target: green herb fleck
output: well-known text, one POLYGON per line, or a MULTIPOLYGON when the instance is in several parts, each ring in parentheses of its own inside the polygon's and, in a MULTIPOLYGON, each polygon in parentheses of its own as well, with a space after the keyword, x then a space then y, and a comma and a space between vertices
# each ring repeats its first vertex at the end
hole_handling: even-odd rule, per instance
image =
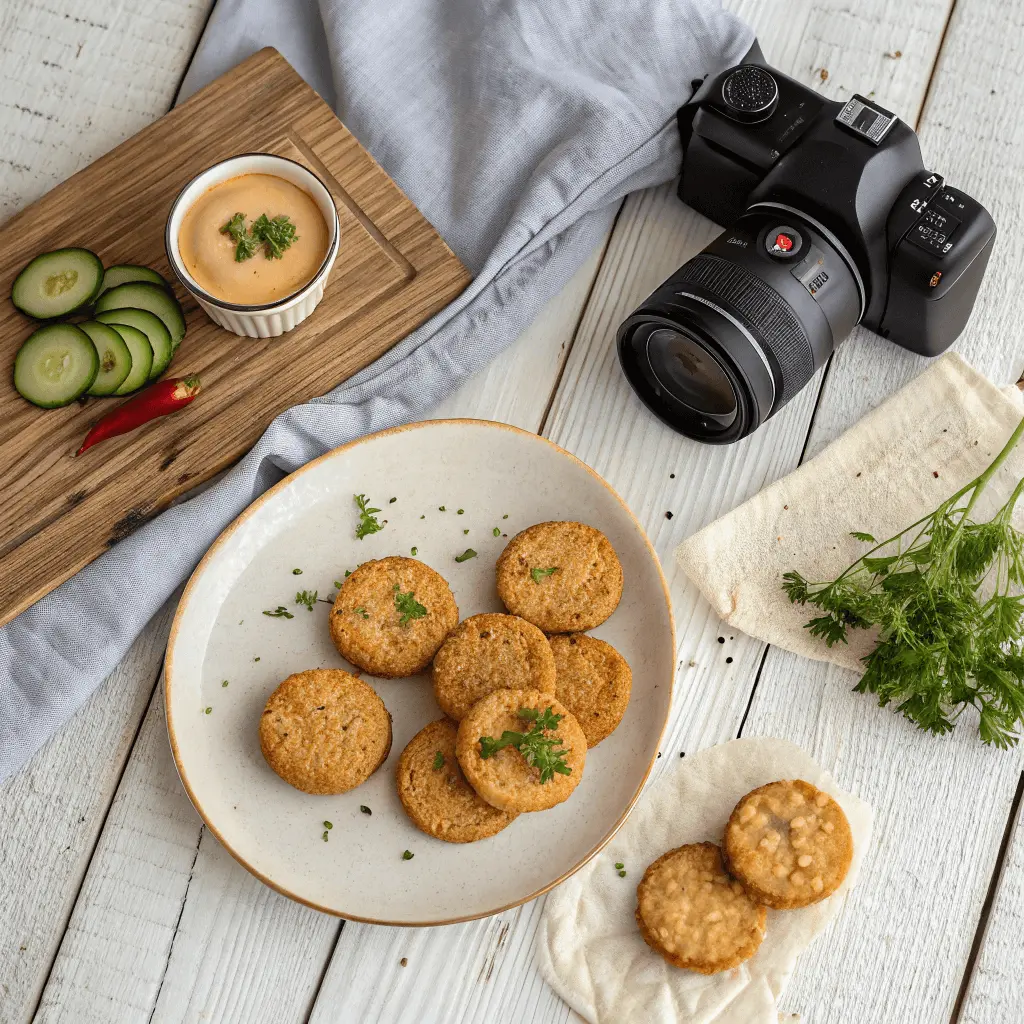
POLYGON ((464 514, 464 509, 461 509, 461 508, 457 510, 457 514, 460 515, 464 514))
POLYGON ((322 840, 325 842, 329 841, 328 840, 328 831, 324 830, 322 834, 322 840))
POLYGON ((464 535, 468 535, 469 531, 469 529, 464 529, 463 531, 464 535))
POLYGON ((340 590, 342 586, 342 583, 336 580, 334 582, 333 580, 334 586, 335 588, 340 590))
POLYGON ((433 771, 439 771, 445 766, 445 758, 443 754, 439 749, 435 753, 433 761, 433 771))
POLYGON ((503 520, 507 520, 509 518, 508 514, 504 514, 502 517, 503 520))
POLYGON ((415 557, 418 553, 418 549, 416 546, 412 546, 410 550, 411 550, 411 555, 415 557))
POLYGON ((226 679, 225 678, 222 682, 222 688, 224 688, 228 687, 229 683, 230 682, 226 679))
POLYGON ((254 221, 250 229, 250 236, 258 243, 262 244, 265 256, 269 259, 280 259, 284 253, 297 239, 296 228, 287 215, 278 215, 271 219, 264 213, 254 221))
POLYGON ((458 563, 462 563, 469 559, 477 556, 477 552, 471 548, 467 548, 462 554, 455 557, 455 561, 458 563))
POLYGON ((327 820, 323 820, 323 827, 328 830, 333 829, 333 823, 327 820))
POLYGON ((259 663, 261 660, 260 656, 256 656, 255 658, 254 656, 254 662, 259 663))
POLYGON ((211 706, 207 706, 204 710, 204 714, 208 715, 212 713, 212 708, 211 706))
POLYGON ((624 868, 624 864, 621 862, 615 862, 614 866, 616 870, 620 870, 624 868))
POLYGON ((368 806, 364 805, 360 805, 360 810, 363 814, 368 815, 372 815, 372 810, 368 806))
POLYGON ((425 519, 425 515, 421 515, 420 518, 421 520, 425 519))
POLYGON ((245 218, 243 213, 239 212, 234 215, 220 228, 220 232, 229 235, 236 246, 234 258, 236 262, 244 262, 254 255, 258 247, 258 241, 245 229, 245 218))
POLYGON ((872 543, 876 543, 875 537, 869 533, 858 531, 851 531, 850 536, 863 542, 872 543))
POLYGON ((411 860, 414 856, 414 854, 408 850, 405 850, 402 855, 402 860, 411 860))
POLYGON ((536 767, 540 770, 540 783, 547 783, 555 773, 566 775, 571 774, 571 769, 564 759, 569 749, 563 748, 561 738, 544 736, 545 731, 555 730, 563 716, 555 714, 550 706, 544 711, 527 708, 518 709, 518 717, 531 723, 529 730, 525 732, 505 730, 497 740, 487 736, 479 737, 481 759, 487 759, 505 747, 511 746, 518 750, 528 765, 536 767))
POLYGON ((354 609, 354 612, 363 618, 368 620, 370 616, 364 606, 359 606, 354 609))
POLYGON ((352 575, 352 571, 350 570, 346 570, 344 574, 344 578, 348 579, 347 578, 352 575))
POLYGON ((500 528, 496 527, 492 529, 492 533, 494 537, 499 537, 501 533, 501 532, 500 528))
POLYGON ((619 877, 626 877, 627 873, 625 870, 619 870, 618 873, 619 877))
POLYGON ((442 512, 446 511, 446 506, 443 505, 438 507, 438 510, 442 512))
POLYGON ((542 578, 549 577, 558 571, 559 571, 558 567, 551 567, 549 568, 531 568, 530 573, 532 579, 535 584, 539 584, 542 578))
POLYGON ((380 508, 369 507, 367 498, 362 494, 353 496, 360 515, 360 520, 356 529, 356 539, 362 539, 369 535, 380 531, 383 527, 376 518, 376 513, 381 512, 380 508))
POLYGON ((300 568, 295 568, 291 571, 293 575, 299 575, 303 574, 303 570, 300 568))
POLYGON ((317 602, 317 591, 310 591, 304 590, 296 593, 295 598, 295 604, 305 605, 311 613, 313 609, 313 605, 317 602))
POLYGON ((389 503, 394 503, 397 501, 397 497, 392 497, 389 499, 389 503))
POLYGON ((399 624, 405 627, 410 620, 421 618, 427 615, 427 609, 415 599, 413 590, 407 593, 401 593, 396 583, 394 601, 396 609, 400 614, 399 624))
POLYGON ((273 610, 265 610, 261 613, 265 615, 264 616, 291 619, 295 616, 284 606, 279 606, 273 610))

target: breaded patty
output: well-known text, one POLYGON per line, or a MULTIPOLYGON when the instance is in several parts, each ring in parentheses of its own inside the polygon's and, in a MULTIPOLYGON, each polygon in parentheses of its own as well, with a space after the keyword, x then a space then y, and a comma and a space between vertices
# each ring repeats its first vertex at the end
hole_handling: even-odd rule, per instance
POLYGON ((457 740, 457 756, 466 778, 483 800, 500 809, 520 812, 544 810, 566 800, 581 781, 586 758, 587 745, 584 733, 570 712, 554 698, 540 691, 500 689, 494 691, 479 701, 459 724, 457 740), (543 782, 540 767, 530 765, 515 746, 506 746, 486 758, 482 756, 481 736, 499 740, 506 731, 526 734, 531 730, 532 722, 519 716, 520 708, 544 713, 548 708, 561 717, 556 728, 542 731, 542 738, 556 741, 549 750, 564 749, 564 763, 569 769, 567 774, 554 773, 551 778, 543 782))
POLYGON ((456 757, 457 724, 447 718, 427 724, 407 745, 399 760, 397 770, 397 788, 402 804, 416 826, 433 837, 452 843, 467 843, 487 838, 501 831, 517 817, 516 812, 499 810, 482 800, 465 779, 456 757))
POLYGON ((596 627, 611 615, 621 598, 623 583, 622 568, 613 547, 603 533, 583 523, 562 521, 536 524, 513 537, 500 555, 496 566, 498 594, 509 611, 526 619, 548 633, 584 631, 596 627))
POLYGON ((585 634, 571 634, 551 637, 550 644, 556 668, 555 695, 574 715, 586 735, 589 747, 593 747, 613 732, 621 721, 630 699, 632 677, 629 665, 619 652, 608 643, 585 634))
POLYGON ((456 721, 461 720, 478 700, 497 689, 534 689, 550 694, 555 693, 555 662, 546 637, 540 629, 518 616, 485 612, 467 618, 450 634, 434 657, 432 672, 435 695, 442 710, 456 721))
POLYGON ((840 886, 849 869, 853 852, 852 832, 843 810, 832 797, 802 779, 773 782, 754 790, 740 800, 727 823, 723 846, 728 869, 744 884, 754 899, 774 909, 794 909, 810 905, 826 898, 840 886))
POLYGON ((381 699, 367 683, 344 671, 336 669, 314 669, 293 674, 284 680, 270 696, 260 719, 259 730, 261 750, 271 768, 285 781, 306 793, 323 795, 343 793, 359 785, 377 770, 387 757, 391 744, 391 718, 381 699))
POLYGON ((458 608, 447 582, 435 571, 420 561, 408 557, 392 556, 362 564, 345 580, 337 596, 330 617, 330 632, 334 644, 345 659, 372 675, 390 678, 414 675, 425 669, 448 634, 458 624, 458 608))
POLYGON ((735 967, 753 955, 763 941, 766 925, 766 909, 749 898, 742 884, 725 873, 720 849, 710 842, 681 846, 661 856, 648 867, 637 889, 636 921, 644 941, 672 965, 704 974, 712 974, 735 967))

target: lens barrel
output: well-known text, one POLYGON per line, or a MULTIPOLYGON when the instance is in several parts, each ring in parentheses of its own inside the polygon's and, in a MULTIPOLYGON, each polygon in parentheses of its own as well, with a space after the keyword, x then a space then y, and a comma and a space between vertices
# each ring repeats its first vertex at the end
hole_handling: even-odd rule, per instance
POLYGON ((753 207, 703 251, 681 267, 622 324, 616 337, 620 361, 631 386, 652 411, 677 431, 708 443, 730 443, 750 434, 799 391, 862 317, 865 297, 861 275, 840 242, 822 224, 792 209, 767 204, 753 207))

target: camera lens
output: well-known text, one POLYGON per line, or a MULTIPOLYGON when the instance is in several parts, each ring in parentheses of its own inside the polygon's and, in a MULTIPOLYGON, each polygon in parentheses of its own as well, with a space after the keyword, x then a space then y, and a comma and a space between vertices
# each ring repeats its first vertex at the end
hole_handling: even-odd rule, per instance
POLYGON ((865 295, 860 272, 840 242, 821 224, 791 208, 765 203, 751 208, 705 250, 686 263, 623 323, 616 338, 621 365, 632 387, 653 412, 679 432, 707 443, 728 443, 748 435, 802 389, 863 314, 865 295))
POLYGON ((696 414, 713 418, 724 427, 736 420, 737 402, 734 388, 717 358, 696 340, 673 328, 657 327, 646 334, 646 347, 652 373, 664 390, 677 402, 692 409, 696 414))

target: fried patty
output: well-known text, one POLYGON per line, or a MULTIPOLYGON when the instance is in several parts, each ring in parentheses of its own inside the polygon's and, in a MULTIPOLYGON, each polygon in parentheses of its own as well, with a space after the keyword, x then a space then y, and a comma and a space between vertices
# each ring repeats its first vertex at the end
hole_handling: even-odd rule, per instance
POLYGON ((853 838, 848 821, 841 807, 831 796, 804 780, 785 780, 768 784, 753 791, 740 800, 727 823, 723 846, 728 869, 744 884, 754 899, 774 909, 795 909, 816 903, 828 897, 840 886, 850 867, 853 851, 853 838))
POLYGON ((485 801, 502 810, 522 812, 544 810, 566 800, 581 781, 586 758, 587 745, 584 733, 570 712, 554 698, 540 691, 499 689, 494 691, 479 701, 459 724, 456 749, 459 762, 468 781, 485 801), (485 759, 480 737, 501 738, 506 731, 525 734, 531 730, 531 722, 519 716, 520 708, 544 713, 548 708, 561 717, 556 728, 542 731, 542 738, 557 741, 548 750, 563 749, 567 774, 555 773, 543 783, 541 768, 530 764, 515 746, 505 746, 485 759))
POLYGON ((548 633, 584 631, 595 627, 607 619, 617 606, 622 594, 623 574, 619 559, 606 536, 594 528, 580 522, 561 521, 535 524, 513 537, 500 555, 496 566, 498 594, 509 611, 526 619, 548 633))
POLYGON ((662 855, 648 867, 637 889, 636 921, 644 941, 672 965, 704 974, 712 974, 735 967, 753 955, 763 941, 766 925, 766 909, 750 898, 741 883, 726 874, 719 848, 710 842, 681 846, 662 855))
POLYGON ((419 560, 397 555, 362 563, 345 581, 337 595, 330 617, 331 637, 340 654, 348 661, 374 676, 391 678, 415 675, 426 668, 448 634, 458 623, 458 609, 452 592, 442 576, 419 560))
POLYGON ((397 773, 398 794, 407 813, 417 827, 433 837, 452 843, 467 843, 491 837, 506 827, 517 817, 516 812, 499 810, 482 800, 468 783, 459 765, 456 755, 457 724, 445 718, 426 725, 406 746, 398 762, 397 773))
POLYGON ((620 653, 608 643, 585 634, 555 635, 550 640, 556 671, 555 695, 572 713, 584 731, 589 747, 594 747, 615 730, 621 721, 630 700, 632 676, 629 665, 620 653))
POLYGON ((260 747, 269 765, 282 779, 303 792, 321 795, 343 793, 361 784, 381 766, 390 751, 392 734, 390 716, 381 699, 367 683, 344 671, 336 669, 314 669, 293 674, 284 680, 269 697, 259 723, 260 747))
POLYGON ((480 699, 496 689, 535 689, 551 695, 555 693, 555 662, 548 640, 540 629, 518 616, 485 612, 467 618, 450 634, 434 657, 432 673, 435 696, 442 710, 453 719, 460 721, 480 699))

